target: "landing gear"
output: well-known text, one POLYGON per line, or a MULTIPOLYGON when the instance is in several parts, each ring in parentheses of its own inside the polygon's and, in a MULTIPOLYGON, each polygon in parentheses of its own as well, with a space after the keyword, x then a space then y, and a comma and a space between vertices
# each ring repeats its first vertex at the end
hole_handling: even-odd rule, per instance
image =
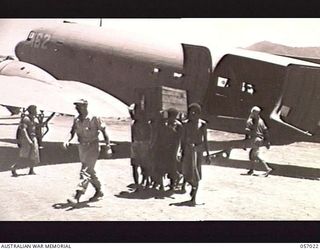
POLYGON ((229 159, 231 152, 232 148, 229 149, 223 150, 222 150, 215 153, 214 154, 210 154, 210 158, 217 158, 219 157, 229 159))

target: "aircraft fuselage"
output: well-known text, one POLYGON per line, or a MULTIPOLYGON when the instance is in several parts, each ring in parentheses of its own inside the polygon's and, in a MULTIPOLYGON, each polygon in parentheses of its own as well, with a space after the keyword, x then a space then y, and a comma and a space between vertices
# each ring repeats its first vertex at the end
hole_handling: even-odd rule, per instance
MULTIPOLYGON (((128 105, 135 101, 134 88, 154 87, 160 85, 187 90, 189 103, 198 102, 203 106, 204 116, 209 122, 210 128, 232 132, 243 133, 245 122, 252 106, 257 105, 263 109, 263 115, 271 131, 273 143, 283 144, 298 141, 319 141, 318 113, 304 117, 298 116, 293 111, 285 116, 281 113, 282 118, 292 123, 298 124, 301 130, 312 131, 312 137, 270 119, 270 115, 286 94, 293 66, 300 70, 312 68, 320 72, 320 65, 309 63, 303 61, 256 52, 243 51, 226 53, 217 60, 211 53, 216 51, 202 46, 183 44, 158 44, 154 42, 141 41, 137 38, 120 35, 101 28, 86 27, 85 29, 79 25, 71 24, 65 24, 55 28, 44 28, 31 31, 27 39, 16 46, 16 54, 19 59, 43 68, 58 79, 78 81, 92 85, 116 97, 128 105)), ((301 81, 305 79, 302 72, 299 76, 301 81)), ((279 106, 280 112, 285 105, 279 106)), ((304 103, 299 106, 307 105, 304 103)))

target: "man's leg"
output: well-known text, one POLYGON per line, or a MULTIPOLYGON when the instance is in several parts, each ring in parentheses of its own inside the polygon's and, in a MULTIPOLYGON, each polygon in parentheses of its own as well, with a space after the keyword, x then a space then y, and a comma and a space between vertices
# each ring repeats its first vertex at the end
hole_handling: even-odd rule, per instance
POLYGON ((134 148, 132 144, 131 151, 131 158, 132 174, 134 182, 134 184, 138 185, 139 184, 139 180, 138 165, 139 167, 138 158, 138 152, 136 152, 137 150, 137 145, 135 142, 135 146, 134 148))
POLYGON ((139 179, 138 166, 134 163, 132 163, 132 171, 133 175, 134 183, 138 185, 139 183, 139 179))
POLYGON ((18 157, 18 158, 15 164, 11 166, 11 169, 12 177, 18 177, 18 175, 16 171, 18 169, 25 168, 29 163, 27 162, 27 158, 18 157))
POLYGON ((181 187, 181 190, 184 194, 186 191, 186 180, 184 179, 181 187))
POLYGON ((34 168, 36 165, 40 163, 40 156, 39 147, 37 139, 35 139, 32 146, 30 158, 29 157, 28 163, 30 167, 28 175, 35 175, 34 168))
POLYGON ((94 165, 90 167, 89 167, 87 171, 90 176, 89 181, 93 186, 95 188, 95 192, 94 196, 89 199, 89 201, 96 201, 100 198, 104 196, 103 192, 101 190, 101 184, 96 174, 96 171, 94 169, 94 165))
POLYGON ((84 164, 82 164, 80 172, 80 181, 77 186, 75 193, 71 199, 68 199, 68 202, 77 203, 79 202, 81 195, 83 195, 85 192, 87 188, 90 181, 90 175, 87 171, 88 167, 84 164))
POLYGON ((34 171, 34 166, 33 165, 31 166, 30 167, 28 175, 35 175, 36 173, 34 171))
POLYGON ((252 175, 254 172, 254 167, 256 159, 256 156, 258 152, 258 148, 252 148, 249 153, 250 167, 249 171, 247 173, 248 175, 252 175))
POLYGON ((191 200, 192 205, 196 205, 196 197, 198 189, 198 183, 197 183, 193 185, 192 184, 192 188, 190 194, 191 198, 190 202, 191 200))
POLYGON ((17 163, 13 165, 12 164, 11 169, 12 177, 18 177, 18 175, 16 171, 17 165, 17 163))
POLYGON ((170 190, 174 190, 178 185, 178 180, 179 180, 178 176, 179 177, 177 172, 175 171, 170 172, 168 175, 169 180, 170 178, 170 190))
POLYGON ((154 187, 155 188, 159 187, 159 190, 162 191, 164 190, 163 180, 163 176, 161 175, 160 175, 155 178, 154 187))
POLYGON ((259 155, 257 155, 257 161, 263 165, 266 170, 266 173, 264 175, 265 177, 269 177, 268 176, 274 169, 269 166, 266 162, 259 157, 259 155))

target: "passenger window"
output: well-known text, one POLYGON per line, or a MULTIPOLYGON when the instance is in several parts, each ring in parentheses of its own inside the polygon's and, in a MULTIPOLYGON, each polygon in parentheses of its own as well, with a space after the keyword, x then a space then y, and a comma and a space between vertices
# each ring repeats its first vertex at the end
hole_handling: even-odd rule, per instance
POLYGON ((152 73, 155 74, 159 73, 160 71, 160 69, 155 67, 155 69, 154 67, 152 73))
POLYGON ((229 80, 230 79, 222 77, 218 77, 217 84, 218 87, 227 88, 225 87, 230 87, 229 82, 228 84, 229 80))
POLYGON ((182 78, 183 76, 183 74, 181 73, 174 72, 173 77, 176 78, 182 78))
POLYGON ((244 92, 248 93, 249 94, 253 95, 255 91, 254 86, 254 85, 249 83, 243 82, 242 81, 242 86, 241 91, 244 92))

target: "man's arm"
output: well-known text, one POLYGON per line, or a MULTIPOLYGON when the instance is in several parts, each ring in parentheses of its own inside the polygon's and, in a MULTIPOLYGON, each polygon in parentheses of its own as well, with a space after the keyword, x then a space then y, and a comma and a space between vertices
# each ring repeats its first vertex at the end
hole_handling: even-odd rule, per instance
POLYGON ((105 127, 100 130, 101 131, 104 138, 104 140, 106 144, 107 147, 110 148, 110 143, 109 136, 107 135, 105 127))
POLYGON ((27 132, 26 128, 22 128, 21 130, 22 134, 22 137, 26 139, 31 146, 34 142, 33 141, 29 136, 27 132))
POLYGON ((210 161, 210 156, 208 148, 207 133, 207 125, 205 124, 203 128, 203 138, 204 148, 206 152, 207 156, 206 154, 206 160, 209 165, 210 161))
POLYGON ((270 149, 270 144, 271 146, 270 139, 270 135, 268 129, 268 128, 265 124, 263 120, 263 126, 264 140, 265 140, 267 145, 266 144, 267 149, 270 149))
POLYGON ((63 144, 64 148, 67 148, 69 146, 70 142, 74 137, 75 133, 75 120, 74 122, 70 132, 69 136, 65 141, 63 144))
POLYGON ((107 136, 106 128, 105 124, 102 122, 100 118, 96 118, 96 119, 98 126, 98 130, 101 131, 102 134, 104 139, 105 145, 106 143, 107 150, 111 149, 110 142, 108 134, 107 136))
POLYGON ((245 139, 250 139, 252 136, 253 131, 252 129, 253 123, 252 118, 249 117, 249 118, 246 123, 245 132, 245 139))
POLYGON ((177 153, 177 156, 176 157, 178 161, 181 161, 182 157, 182 144, 183 130, 183 126, 180 122, 177 127, 179 142, 177 153))
POLYGON ((151 130, 150 141, 150 147, 153 148, 155 146, 157 137, 157 126, 155 122, 151 122, 150 125, 151 130))
POLYGON ((24 117, 22 120, 21 124, 19 125, 21 129, 22 134, 21 132, 22 137, 26 139, 29 144, 31 145, 33 144, 33 140, 30 137, 27 131, 27 127, 30 125, 30 121, 28 117, 24 117))

